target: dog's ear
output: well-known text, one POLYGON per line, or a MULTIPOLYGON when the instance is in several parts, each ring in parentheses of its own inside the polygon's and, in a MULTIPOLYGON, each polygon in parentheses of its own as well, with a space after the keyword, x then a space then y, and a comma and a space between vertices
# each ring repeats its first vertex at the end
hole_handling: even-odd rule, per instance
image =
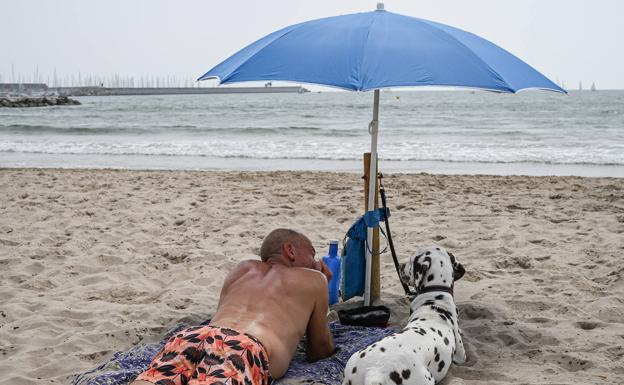
POLYGON ((454 281, 456 281, 460 279, 464 276, 465 272, 465 269, 461 263, 457 262, 455 262, 453 266, 454 277, 454 281))
POLYGON ((410 287, 414 287, 415 283, 414 284, 414 279, 418 272, 414 271, 414 261, 415 257, 412 257, 405 262, 399 263, 399 276, 401 281, 410 287))
POLYGON ((401 278, 409 287, 417 288, 422 277, 424 273, 422 271, 422 266, 419 260, 422 254, 417 255, 413 256, 404 264, 400 264, 401 268, 400 267, 401 274, 401 278))
POLYGON ((454 277, 454 281, 456 281, 462 278, 465 273, 465 270, 462 264, 458 262, 456 258, 452 253, 447 251, 447 253, 449 256, 451 260, 452 266, 453 264, 454 277))
POLYGON ((400 263, 399 264, 399 277, 401 281, 407 284, 409 283, 409 278, 407 272, 406 273, 407 264, 406 262, 402 262, 400 263))

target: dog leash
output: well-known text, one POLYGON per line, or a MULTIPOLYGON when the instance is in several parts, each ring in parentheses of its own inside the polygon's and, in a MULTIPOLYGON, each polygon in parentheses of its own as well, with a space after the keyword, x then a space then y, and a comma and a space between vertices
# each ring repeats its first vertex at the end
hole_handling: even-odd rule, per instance
POLYGON ((385 216, 386 237, 388 241, 388 245, 390 249, 396 271, 400 282, 405 292, 406 296, 414 296, 418 293, 411 291, 406 283, 401 280, 399 265, 397 257, 392 239, 389 222, 389 211, 387 207, 386 200, 385 189, 382 183, 383 174, 379 173, 378 175, 379 187, 379 191, 382 203, 382 206, 385 216))

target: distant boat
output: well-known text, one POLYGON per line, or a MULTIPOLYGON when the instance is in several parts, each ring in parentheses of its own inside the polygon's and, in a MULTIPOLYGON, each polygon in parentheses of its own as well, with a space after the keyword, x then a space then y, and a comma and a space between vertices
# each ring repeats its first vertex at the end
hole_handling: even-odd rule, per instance
POLYGON ((593 81, 590 89, 592 92, 596 91, 596 87, 594 82, 593 81))
POLYGON ((579 91, 583 91, 583 89, 582 82, 579 82, 579 91))

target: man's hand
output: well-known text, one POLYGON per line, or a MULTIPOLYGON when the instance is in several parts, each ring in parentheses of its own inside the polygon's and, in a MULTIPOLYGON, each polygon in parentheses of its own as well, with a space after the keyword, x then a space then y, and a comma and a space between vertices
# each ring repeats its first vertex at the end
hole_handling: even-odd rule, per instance
POLYGON ((333 276, 332 272, 331 271, 327 265, 321 260, 322 261, 316 261, 315 259, 315 264, 314 268, 322 273, 326 276, 328 282, 330 281, 333 276))

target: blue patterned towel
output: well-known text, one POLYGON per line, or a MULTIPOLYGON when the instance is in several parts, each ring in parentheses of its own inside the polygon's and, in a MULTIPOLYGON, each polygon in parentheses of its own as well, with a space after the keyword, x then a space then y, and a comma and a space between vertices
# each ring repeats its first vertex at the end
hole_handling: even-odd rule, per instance
MULTIPOLYGON (((330 327, 335 344, 340 350, 329 358, 312 363, 306 361, 304 348, 300 345, 293 359, 285 376, 274 382, 274 385, 282 385, 320 383, 331 385, 341 385, 343 370, 352 354, 394 332, 391 328, 379 328, 348 326, 332 323, 330 327)), ((142 372, 146 370, 152 359, 171 336, 188 325, 181 325, 169 332, 161 342, 157 343, 138 345, 125 352, 118 352, 107 362, 94 369, 82 374, 77 375, 73 380, 72 385, 127 385, 142 372)))

